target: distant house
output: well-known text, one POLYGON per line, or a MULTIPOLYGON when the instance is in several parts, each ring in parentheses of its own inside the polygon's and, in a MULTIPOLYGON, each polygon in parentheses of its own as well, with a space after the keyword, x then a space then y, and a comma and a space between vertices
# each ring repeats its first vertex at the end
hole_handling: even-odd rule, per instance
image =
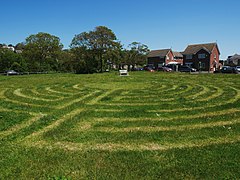
POLYGON ((182 54, 178 52, 174 52, 170 49, 163 49, 159 50, 155 50, 151 51, 150 52, 147 57, 147 62, 148 66, 150 66, 156 68, 166 65, 171 64, 182 64, 183 62, 183 56, 182 54))
POLYGON ((227 60, 227 64, 231 65, 232 66, 240 66, 240 55, 236 54, 232 56, 229 56, 227 60))
POLYGON ((181 64, 182 66, 183 62, 183 57, 182 53, 174 51, 173 53, 174 55, 174 62, 178 64, 181 64))
POLYGON ((3 49, 7 49, 13 51, 15 51, 15 47, 11 44, 9 45, 4 44, 0 44, 0 48, 3 49))
POLYGON ((0 44, 0 49, 7 49, 14 52, 18 54, 21 54, 23 52, 23 48, 21 48, 19 49, 16 45, 16 47, 11 44, 10 45, 0 44))
POLYGON ((198 44, 190 45, 186 48, 184 52, 182 52, 183 56, 184 65, 195 68, 199 70, 208 71, 214 71, 219 68, 219 60, 220 52, 217 43, 211 43, 207 44, 198 44))

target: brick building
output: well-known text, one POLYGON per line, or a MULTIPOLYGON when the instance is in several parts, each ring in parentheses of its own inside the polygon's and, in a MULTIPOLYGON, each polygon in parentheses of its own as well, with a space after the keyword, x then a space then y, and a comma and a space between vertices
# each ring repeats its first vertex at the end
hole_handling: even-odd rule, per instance
POLYGON ((170 64, 183 64, 183 56, 182 54, 178 52, 174 52, 170 49, 163 49, 159 50, 155 50, 149 52, 148 57, 147 63, 149 67, 150 66, 156 69, 159 67, 170 64))
POLYGON ((210 43, 208 44, 198 44, 190 45, 186 48, 184 52, 182 52, 183 56, 183 61, 184 65, 204 71, 214 71, 218 69, 219 67, 219 62, 220 52, 217 44, 215 43, 210 43))

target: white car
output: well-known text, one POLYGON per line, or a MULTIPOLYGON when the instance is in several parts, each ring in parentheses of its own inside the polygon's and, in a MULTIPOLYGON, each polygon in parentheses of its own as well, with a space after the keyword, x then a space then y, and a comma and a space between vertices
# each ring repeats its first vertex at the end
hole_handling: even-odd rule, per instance
POLYGON ((12 75, 19 75, 19 73, 13 70, 10 70, 6 71, 6 74, 7 76, 12 75))
POLYGON ((237 66, 236 65, 235 70, 240 72, 240 66, 237 66))

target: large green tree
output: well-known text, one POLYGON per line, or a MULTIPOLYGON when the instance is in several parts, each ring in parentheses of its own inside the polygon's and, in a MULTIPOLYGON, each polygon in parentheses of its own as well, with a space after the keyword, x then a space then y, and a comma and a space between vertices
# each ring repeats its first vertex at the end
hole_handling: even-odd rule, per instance
POLYGON ((112 30, 104 26, 97 26, 93 31, 85 32, 82 33, 75 36, 72 41, 71 46, 72 49, 80 48, 84 48, 89 52, 87 53, 91 53, 93 57, 93 61, 97 61, 96 67, 98 71, 103 72, 104 67, 108 60, 108 51, 110 51, 116 47, 119 46, 119 42, 117 40, 116 36, 112 30))
POLYGON ((25 60, 21 54, 18 54, 8 49, 0 49, 0 72, 3 72, 7 70, 15 70, 19 72, 24 72, 28 70, 26 61, 25 60))
POLYGON ((130 70, 130 66, 133 68, 131 69, 135 69, 135 66, 138 65, 142 65, 146 64, 147 56, 147 52, 148 54, 149 50, 148 46, 139 42, 132 42, 132 43, 128 45, 128 50, 127 48, 124 52, 124 58, 123 63, 128 65, 128 69, 130 70))
POLYGON ((60 42, 60 38, 57 37, 53 35, 46 33, 40 32, 40 33, 32 35, 26 38, 23 54, 27 59, 29 63, 32 70, 40 71, 53 70, 57 70, 58 62, 58 58, 63 46, 60 42))
POLYGON ((71 51, 72 55, 73 53, 74 63, 74 69, 76 73, 83 74, 87 74, 97 72, 98 64, 98 60, 96 59, 97 55, 97 54, 94 50, 88 49, 85 47, 78 47, 76 48, 72 48, 71 51))
POLYGON ((73 72, 75 71, 74 67, 75 69, 76 64, 74 60, 74 55, 70 50, 66 49, 60 52, 62 53, 59 54, 58 61, 58 71, 63 72, 73 72))
POLYGON ((121 67, 122 62, 124 61, 124 57, 125 53, 123 48, 121 44, 119 42, 119 44, 115 46, 115 47, 108 51, 107 52, 105 56, 108 61, 107 63, 108 69, 113 69, 113 66, 118 69, 122 68, 121 67))

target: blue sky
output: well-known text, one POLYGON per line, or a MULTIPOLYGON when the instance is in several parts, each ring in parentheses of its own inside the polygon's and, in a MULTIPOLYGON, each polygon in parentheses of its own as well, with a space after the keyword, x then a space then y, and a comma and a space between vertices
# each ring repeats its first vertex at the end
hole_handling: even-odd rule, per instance
POLYGON ((229 55, 236 53, 240 53, 240 14, 239 10, 240 4, 239 0, 148 0, 93 0, 89 1, 83 0, 13 0, 9 1, 2 1, 0 5, 1 12, 0 21, 0 43, 13 44, 24 41, 29 35, 41 32, 46 32, 58 36, 66 48, 68 48, 74 35, 86 31, 93 30, 96 26, 103 25, 108 27, 114 31, 118 38, 123 44, 127 45, 134 41, 137 41, 148 45, 150 49, 172 48, 174 50, 183 51, 188 44, 215 42, 217 41, 221 52, 221 58, 224 59, 229 55))

